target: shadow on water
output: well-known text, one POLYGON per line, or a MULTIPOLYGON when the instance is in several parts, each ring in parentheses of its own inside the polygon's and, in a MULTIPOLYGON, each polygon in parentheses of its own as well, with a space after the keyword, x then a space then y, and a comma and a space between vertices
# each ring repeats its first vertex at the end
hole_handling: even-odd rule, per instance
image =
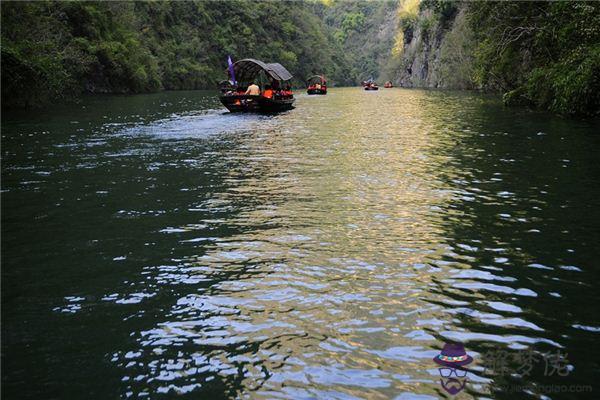
POLYGON ((111 398, 119 385, 120 375, 107 374, 113 383, 90 381, 106 356, 97 359, 98 352, 114 353, 114 342, 130 342, 129 334, 118 327, 131 324, 134 333, 146 311, 155 321, 161 314, 161 301, 178 294, 177 286, 194 285, 194 290, 211 287, 225 279, 239 280, 251 275, 260 261, 238 260, 222 270, 208 272, 202 277, 195 264, 208 248, 227 245, 227 238, 255 228, 227 224, 228 220, 245 208, 258 206, 266 200, 273 203, 283 200, 284 193, 267 199, 249 195, 242 204, 223 198, 238 185, 237 179, 247 175, 262 180, 264 165, 241 165, 227 153, 236 151, 241 139, 234 135, 261 120, 265 126, 272 118, 248 115, 223 115, 221 110, 186 110, 182 103, 194 107, 205 100, 184 102, 178 95, 171 94, 181 114, 174 114, 167 100, 158 102, 157 111, 139 112, 157 102, 133 96, 133 106, 119 98, 108 103, 92 99, 85 109, 94 110, 89 113, 72 112, 60 117, 46 116, 28 123, 15 124, 18 130, 10 131, 11 121, 4 128, 5 158, 3 174, 3 248, 11 249, 10 257, 3 251, 3 282, 20 282, 16 285, 3 285, 4 321, 15 321, 10 330, 3 330, 4 392, 21 391, 22 383, 36 381, 20 396, 31 397, 46 395, 61 397, 65 393, 83 397, 88 393, 111 398), (12 143, 23 141, 19 137, 42 137, 25 153, 12 143), (144 115, 121 115, 125 104, 144 115), (179 247, 193 252, 173 261, 179 247), (226 137, 213 137, 232 125, 226 137), (97 361, 90 365, 83 360, 93 357, 97 361), (110 304, 121 304, 123 309, 110 308, 110 304), (143 301, 144 309, 131 310, 138 305, 143 301))
MULTIPOLYGON (((131 398, 156 397, 381 399, 444 396, 433 359, 447 340, 463 341, 476 362, 465 397, 530 397, 523 392, 511 393, 502 385, 532 383, 531 395, 540 397, 543 384, 590 384, 597 373, 598 297, 592 285, 597 279, 594 244, 598 242, 598 174, 593 152, 598 143, 594 123, 567 121, 537 113, 505 110, 493 98, 467 93, 391 89, 368 94, 357 88, 332 89, 326 97, 299 96, 296 110, 275 116, 224 114, 213 92, 177 92, 128 97, 87 98, 81 105, 3 119, 2 212, 3 390, 7 396, 22 398, 131 398), (568 354, 569 376, 548 376, 539 362, 527 376, 509 375, 521 366, 512 360, 500 375, 486 354, 500 349, 512 356, 531 349, 537 357, 556 349, 568 354)), ((550 398, 569 398, 569 394, 553 393, 550 398)))
MULTIPOLYGON (((594 161, 599 138, 591 133, 599 127, 595 122, 576 122, 525 111, 500 114, 476 108, 454 128, 456 143, 444 169, 444 180, 455 187, 451 201, 444 209, 446 228, 452 253, 444 256, 441 262, 453 268, 446 275, 435 280, 437 293, 451 298, 456 307, 452 312, 460 322, 453 331, 427 330, 442 341, 450 340, 461 341, 481 355, 480 374, 491 380, 486 384, 496 398, 512 398, 523 392, 548 398, 567 398, 591 396, 590 392, 570 385, 590 386, 599 370, 597 342, 599 314, 594 306, 600 299, 593 285, 600 277, 595 261, 600 202, 595 194, 600 190, 600 171, 594 161)), ((469 392, 475 396, 486 392, 476 386, 469 392)), ((448 306, 433 300, 434 304, 448 306)))

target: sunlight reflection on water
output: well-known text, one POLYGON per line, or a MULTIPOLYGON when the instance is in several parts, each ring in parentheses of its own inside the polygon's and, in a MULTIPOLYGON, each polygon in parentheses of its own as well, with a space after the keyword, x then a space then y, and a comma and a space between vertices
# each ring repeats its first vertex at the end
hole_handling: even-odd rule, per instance
MULTIPOLYGON (((103 354, 119 372, 121 397, 134 398, 163 393, 194 393, 208 397, 370 399, 437 398, 441 393, 433 359, 445 341, 462 341, 477 360, 469 394, 492 396, 493 377, 485 373, 480 355, 490 349, 550 351, 571 346, 569 335, 597 335, 597 324, 581 316, 571 318, 568 335, 553 313, 562 296, 587 289, 582 274, 592 273, 566 250, 578 245, 568 240, 549 251, 560 263, 543 251, 537 256, 530 237, 556 225, 534 209, 552 202, 540 188, 553 183, 548 178, 530 182, 522 171, 531 155, 525 146, 513 157, 504 132, 514 126, 501 116, 494 127, 487 127, 489 106, 497 113, 497 105, 486 98, 439 92, 392 90, 367 93, 352 88, 334 89, 326 97, 299 96, 296 109, 276 116, 230 115, 219 109, 173 113, 150 121, 108 122, 100 128, 100 137, 70 138, 54 151, 74 152, 57 165, 45 167, 35 188, 63 178, 83 204, 74 218, 96 209, 99 220, 85 226, 86 246, 109 268, 101 279, 88 270, 92 284, 68 289, 53 313, 75 319, 88 315, 102 319, 105 327, 125 334, 103 354), (92 170, 82 182, 69 181, 64 172, 92 170), (517 158, 523 165, 512 167, 517 158)), ((535 131, 515 131, 529 147, 546 138, 535 131)), ((30 184, 31 173, 22 172, 21 188, 30 184)), ((58 203, 71 201, 64 195, 58 203)))

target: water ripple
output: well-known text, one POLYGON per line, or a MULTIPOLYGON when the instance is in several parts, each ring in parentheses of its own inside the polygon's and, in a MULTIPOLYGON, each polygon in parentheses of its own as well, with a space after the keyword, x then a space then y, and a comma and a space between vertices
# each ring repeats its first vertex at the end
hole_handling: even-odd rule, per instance
MULTIPOLYGON (((23 358, 36 359, 30 348, 40 350, 56 375, 72 376, 72 365, 82 366, 77 376, 107 398, 151 398, 175 394, 211 398, 432 399, 442 394, 434 358, 446 341, 461 341, 475 358, 469 396, 504 398, 501 378, 487 374, 484 354, 492 350, 543 352, 565 350, 576 370, 565 382, 587 382, 598 369, 592 355, 597 353, 598 321, 591 310, 597 305, 595 256, 598 179, 591 171, 594 145, 565 138, 566 155, 557 154, 557 134, 569 123, 529 114, 510 114, 485 95, 409 90, 384 90, 374 94, 351 88, 331 90, 327 97, 299 96, 296 110, 275 116, 226 115, 207 94, 170 93, 118 102, 119 113, 98 107, 69 117, 53 138, 37 125, 29 127, 40 147, 26 151, 22 144, 30 131, 17 132, 3 150, 3 206, 20 213, 3 217, 3 247, 11 248, 5 281, 23 283, 7 289, 9 324, 16 330, 16 310, 51 328, 45 342, 29 347, 30 327, 21 326, 8 340, 21 344, 23 358), (44 298, 42 312, 26 311, 39 298, 44 298), (586 184, 571 184, 578 177, 586 184)), ((28 374, 45 383, 43 368, 28 373, 14 362, 14 372, 25 383, 28 374)), ((516 383, 548 383, 541 370, 526 378, 513 376, 516 383)))

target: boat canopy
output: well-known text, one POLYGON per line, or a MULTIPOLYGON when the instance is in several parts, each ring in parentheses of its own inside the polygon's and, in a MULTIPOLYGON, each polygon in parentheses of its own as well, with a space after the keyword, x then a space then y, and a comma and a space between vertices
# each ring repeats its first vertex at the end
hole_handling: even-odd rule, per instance
POLYGON ((265 63, 259 60, 253 59, 243 59, 235 62, 233 66, 236 80, 243 82, 247 82, 252 80, 263 70, 267 75, 276 80, 285 81, 292 79, 292 76, 287 69, 278 63, 265 63))
POLYGON ((307 82, 309 85, 315 83, 319 83, 323 85, 326 84, 326 80, 324 76, 320 75, 315 75, 308 78, 307 82))
POLYGON ((234 86, 232 81, 228 80, 223 80, 219 82, 218 81, 218 86, 221 87, 232 87, 234 86))

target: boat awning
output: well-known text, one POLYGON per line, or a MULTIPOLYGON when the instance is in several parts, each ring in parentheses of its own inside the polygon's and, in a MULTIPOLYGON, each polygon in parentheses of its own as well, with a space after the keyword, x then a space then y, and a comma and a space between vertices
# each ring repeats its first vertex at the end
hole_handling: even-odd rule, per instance
POLYGON ((292 79, 292 76, 287 69, 278 63, 265 63, 259 60, 253 59, 241 59, 243 60, 236 61, 233 66, 236 80, 246 82, 253 80, 261 71, 265 71, 266 74, 276 80, 286 81, 292 79))
POLYGON ((307 81, 309 84, 312 83, 320 82, 322 84, 326 84, 326 80, 324 76, 320 75, 315 75, 310 77, 309 77, 307 81))

